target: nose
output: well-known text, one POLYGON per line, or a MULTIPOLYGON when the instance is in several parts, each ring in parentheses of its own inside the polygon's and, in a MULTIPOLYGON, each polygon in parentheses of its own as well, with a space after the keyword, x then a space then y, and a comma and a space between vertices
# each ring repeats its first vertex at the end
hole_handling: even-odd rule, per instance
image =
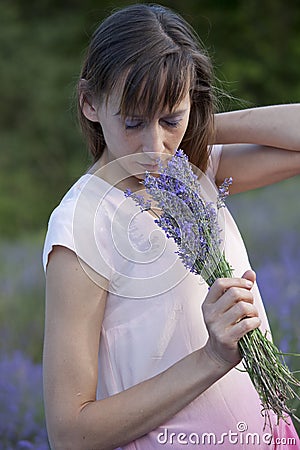
POLYGON ((162 128, 157 123, 153 125, 149 126, 144 130, 143 137, 142 147, 143 153, 147 154, 147 157, 153 161, 156 161, 164 151, 165 147, 164 146, 164 134, 162 128))

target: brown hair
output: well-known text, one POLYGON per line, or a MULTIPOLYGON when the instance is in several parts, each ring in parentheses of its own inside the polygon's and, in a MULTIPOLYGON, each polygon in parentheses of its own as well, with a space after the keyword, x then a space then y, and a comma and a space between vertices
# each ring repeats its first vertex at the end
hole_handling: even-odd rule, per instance
POLYGON ((200 43, 194 31, 184 19, 167 8, 157 5, 138 4, 129 6, 114 13, 102 22, 93 35, 83 66, 78 85, 78 110, 81 127, 95 161, 100 158, 106 146, 100 124, 87 120, 82 111, 82 104, 92 98, 107 99, 122 79, 122 86, 120 112, 124 117, 133 114, 137 105, 143 105, 143 114, 151 119, 160 107, 168 107, 170 112, 190 90, 191 109, 188 127, 180 146, 188 154, 190 161, 204 171, 207 167, 213 125, 214 97, 212 87, 212 68, 210 60, 200 43))

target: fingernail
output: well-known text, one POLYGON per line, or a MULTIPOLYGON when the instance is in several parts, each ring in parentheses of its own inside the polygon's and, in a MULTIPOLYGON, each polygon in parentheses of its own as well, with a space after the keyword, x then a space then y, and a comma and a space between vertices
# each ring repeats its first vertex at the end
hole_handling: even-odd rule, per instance
POLYGON ((249 280, 246 280, 246 284, 248 288, 252 288, 253 286, 253 282, 249 280))

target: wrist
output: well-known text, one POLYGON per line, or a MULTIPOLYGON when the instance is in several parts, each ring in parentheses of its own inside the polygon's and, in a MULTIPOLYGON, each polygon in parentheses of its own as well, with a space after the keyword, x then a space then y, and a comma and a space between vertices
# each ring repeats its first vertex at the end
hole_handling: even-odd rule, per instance
POLYGON ((244 142, 240 133, 244 134, 243 125, 243 121, 241 122, 242 116, 250 112, 247 109, 246 112, 242 111, 234 111, 226 112, 215 114, 214 119, 214 133, 213 137, 214 141, 213 144, 230 144, 244 142))
POLYGON ((222 376, 224 375, 233 368, 240 362, 241 358, 239 357, 235 359, 233 360, 235 361, 225 359, 214 350, 211 344, 210 340, 208 340, 204 347, 202 349, 204 357, 208 366, 214 368, 214 370, 222 376))

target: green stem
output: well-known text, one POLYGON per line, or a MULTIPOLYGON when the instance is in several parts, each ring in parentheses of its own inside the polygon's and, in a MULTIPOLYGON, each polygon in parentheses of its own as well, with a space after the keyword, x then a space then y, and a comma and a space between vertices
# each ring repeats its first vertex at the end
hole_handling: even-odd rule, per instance
MULTIPOLYGON (((248 374, 260 398, 262 406, 262 412, 265 417, 265 426, 267 422, 272 429, 270 411, 273 411, 277 417, 277 423, 281 419, 286 421, 288 415, 300 422, 300 419, 294 414, 294 410, 288 407, 287 402, 294 398, 300 399, 299 396, 293 387, 300 389, 300 382, 290 371, 284 360, 284 354, 280 352, 276 346, 262 333, 260 329, 255 329, 242 337, 239 342, 239 348, 241 353, 244 369, 248 374)), ((203 263, 197 260, 195 265, 197 272, 203 276, 210 287, 217 278, 229 277, 233 277, 233 270, 225 258, 224 253, 218 252, 211 255, 215 268, 212 273, 208 273, 203 263)))

